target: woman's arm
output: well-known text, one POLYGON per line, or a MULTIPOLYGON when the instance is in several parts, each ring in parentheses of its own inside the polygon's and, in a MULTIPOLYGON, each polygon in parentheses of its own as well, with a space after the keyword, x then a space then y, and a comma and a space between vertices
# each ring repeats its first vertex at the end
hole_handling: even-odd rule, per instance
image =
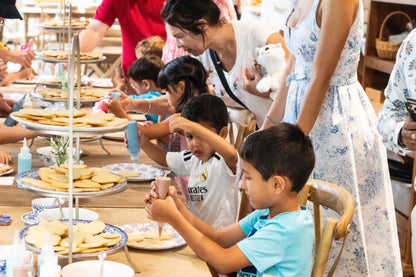
POLYGON ((124 99, 120 100, 123 107, 128 111, 133 111, 147 114, 162 115, 169 115, 175 112, 173 108, 169 105, 168 100, 166 95, 164 95, 159 97, 151 99, 124 99))
POLYGON ((353 24, 358 5, 358 0, 348 0, 338 1, 326 0, 322 2, 322 23, 319 41, 313 64, 311 81, 304 100, 297 123, 307 136, 313 127, 320 111, 324 99, 331 79, 337 65, 348 36, 350 29, 353 24))
POLYGON ((289 75, 294 71, 295 61, 295 57, 290 54, 287 65, 281 80, 280 81, 281 85, 273 102, 260 129, 263 130, 277 124, 282 121, 284 116, 287 96, 290 84, 286 86, 286 80, 289 75))

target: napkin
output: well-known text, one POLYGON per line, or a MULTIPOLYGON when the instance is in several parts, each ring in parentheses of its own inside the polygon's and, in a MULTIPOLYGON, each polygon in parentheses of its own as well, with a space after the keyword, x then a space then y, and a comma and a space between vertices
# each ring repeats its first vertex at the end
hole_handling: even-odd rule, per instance
POLYGON ((11 186, 13 184, 14 178, 15 177, 0 177, 0 185, 9 186, 11 186))

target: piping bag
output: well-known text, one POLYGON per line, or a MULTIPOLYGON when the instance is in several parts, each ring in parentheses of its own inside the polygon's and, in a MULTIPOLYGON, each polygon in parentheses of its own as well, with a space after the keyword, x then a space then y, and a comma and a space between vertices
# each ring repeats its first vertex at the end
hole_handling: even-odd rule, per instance
MULTIPOLYGON (((157 177, 156 180, 156 189, 159 196, 159 199, 165 199, 167 195, 171 180, 169 177, 157 177)), ((161 236, 162 232, 164 224, 165 223, 158 222, 159 239, 161 236)))
POLYGON ((138 133, 137 122, 135 121, 129 121, 127 125, 126 134, 128 146, 128 152, 130 155, 134 163, 137 163, 138 159, 138 155, 140 151, 140 146, 139 142, 138 133))

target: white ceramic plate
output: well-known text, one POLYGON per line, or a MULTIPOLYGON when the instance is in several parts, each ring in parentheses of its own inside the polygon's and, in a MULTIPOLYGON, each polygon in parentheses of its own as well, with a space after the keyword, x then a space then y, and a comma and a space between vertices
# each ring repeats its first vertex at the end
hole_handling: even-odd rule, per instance
MULTIPOLYGON (((97 276, 97 273, 100 263, 98 260, 91 260, 87 261, 81 261, 66 265, 62 270, 61 273, 63 277, 68 277, 91 276, 97 276)), ((134 277, 134 272, 132 268, 124 264, 116 262, 110 261, 104 261, 103 266, 103 277, 115 277, 113 276, 122 277, 134 277)))
POLYGON ((113 88, 113 84, 111 78, 101 78, 93 80, 92 85, 93 87, 102 88, 113 88))
MULTIPOLYGON (((58 126, 41 124, 27 121, 19 117, 17 117, 12 114, 10 116, 15 120, 26 126, 28 128, 34 130, 54 132, 69 132, 69 127, 67 126, 58 126)), ((101 134, 121 131, 127 128, 127 122, 126 124, 118 126, 108 127, 75 127, 74 126, 73 131, 79 133, 86 133, 101 134)))
MULTIPOLYGON (((14 169, 12 168, 8 170, 1 173, 0 172, 0 176, 6 175, 11 173, 14 172, 14 169)), ((0 163, 0 168, 8 166, 8 165, 0 163)))
MULTIPOLYGON (((116 245, 109 247, 105 252, 108 254, 115 253, 119 251, 126 245, 128 238, 127 234, 120 228, 116 226, 105 223, 106 226, 104 230, 101 234, 107 233, 108 234, 119 234, 121 238, 120 242, 116 245)), ((93 257, 98 256, 100 252, 96 252, 92 253, 74 253, 72 257, 78 258, 89 257, 93 257)), ((27 234, 29 226, 26 226, 20 233, 20 239, 24 240, 27 234)), ((33 246, 29 244, 26 244, 26 248, 35 252, 36 253, 40 253, 41 249, 33 246)), ((91 221, 87 220, 74 220, 73 222, 74 224, 78 222, 83 223, 87 223, 91 221)), ((57 255, 60 257, 67 257, 67 255, 57 255)), ((64 222, 68 222, 68 220, 61 220, 64 222)), ((35 225, 30 225, 33 226, 35 225)))
MULTIPOLYGON (((44 101, 53 102, 68 102, 68 99, 64 98, 48 98, 43 96, 37 92, 34 92, 33 95, 36 98, 44 101)), ((100 101, 104 99, 104 95, 103 97, 94 99, 84 100, 86 99, 82 99, 81 98, 80 103, 94 103, 100 101)), ((74 102, 75 104, 77 100, 74 97, 74 102)), ((74 90, 74 94, 76 93, 74 90)))
MULTIPOLYGON (((173 238, 170 240, 162 241, 163 243, 161 247, 154 248, 148 247, 141 247, 136 245, 132 245, 127 242, 127 246, 132 248, 148 250, 163 250, 170 249, 186 245, 186 242, 174 228, 168 224, 164 224, 163 229, 167 231, 173 232, 173 238)), ((119 226, 120 228, 128 234, 143 234, 151 230, 158 229, 158 225, 155 221, 151 223, 132 223, 119 226)))
POLYGON ((163 176, 165 175, 166 171, 160 168, 155 167, 150 165, 137 163, 120 163, 116 164, 112 164, 102 167, 110 170, 117 175, 119 171, 126 170, 133 170, 141 172, 140 176, 136 177, 126 177, 127 181, 137 181, 137 182, 154 180, 156 177, 163 176))
MULTIPOLYGON (((66 197, 70 194, 66 191, 57 191, 49 190, 34 186, 23 182, 21 178, 29 178, 41 180, 38 174, 39 169, 33 169, 17 174, 15 177, 15 181, 23 187, 28 190, 32 192, 40 194, 45 196, 56 197, 66 197)), ((118 193, 124 191, 127 187, 127 181, 120 183, 116 183, 113 187, 106 189, 98 191, 73 192, 73 195, 77 197, 84 198, 95 196, 104 195, 108 195, 118 193)))

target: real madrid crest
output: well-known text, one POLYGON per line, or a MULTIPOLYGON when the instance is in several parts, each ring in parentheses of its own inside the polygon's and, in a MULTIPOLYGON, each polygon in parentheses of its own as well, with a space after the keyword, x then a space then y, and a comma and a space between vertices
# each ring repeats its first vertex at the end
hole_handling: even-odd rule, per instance
POLYGON ((208 172, 206 168, 201 174, 200 177, 200 181, 205 182, 208 178, 208 172))

